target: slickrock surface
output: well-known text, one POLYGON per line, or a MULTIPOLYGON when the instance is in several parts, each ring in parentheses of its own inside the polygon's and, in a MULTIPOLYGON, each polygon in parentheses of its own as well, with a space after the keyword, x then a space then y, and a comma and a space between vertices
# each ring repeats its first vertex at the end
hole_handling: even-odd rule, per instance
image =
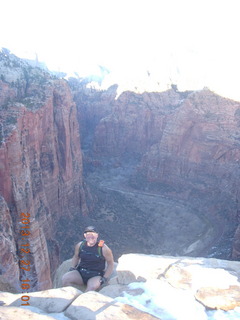
MULTIPOLYGON (((179 307, 179 301, 181 297, 181 312, 188 314, 188 310, 196 309, 200 313, 198 319, 210 319, 211 313, 220 310, 227 312, 240 312, 240 281, 240 262, 215 259, 162 256, 135 254, 126 254, 121 257, 117 266, 116 275, 110 279, 109 284, 96 292, 91 291, 84 293, 84 287, 82 291, 72 287, 57 288, 43 291, 28 293, 30 307, 22 306, 22 294, 13 294, 5 292, 0 292, 0 318, 10 320, 21 319, 48 319, 97 320, 110 319, 114 320, 141 319, 145 320, 156 319, 168 319, 169 312, 173 314, 179 307), (151 309, 157 295, 159 294, 158 305, 151 309), (135 298, 141 310, 133 304, 135 298), (147 285, 153 290, 151 295, 149 288, 146 292, 147 285)), ((55 284, 60 286, 58 274, 55 284)), ((67 261, 65 265, 71 262, 67 261)))

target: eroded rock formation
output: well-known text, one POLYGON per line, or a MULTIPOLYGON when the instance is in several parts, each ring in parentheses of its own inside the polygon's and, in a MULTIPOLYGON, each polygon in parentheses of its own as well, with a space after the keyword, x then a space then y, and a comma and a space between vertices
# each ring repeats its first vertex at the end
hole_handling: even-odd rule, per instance
MULTIPOLYGON (((12 226, 5 230, 3 241, 8 241, 16 253, 18 266, 12 263, 15 268, 12 273, 12 277, 16 280, 21 270, 21 277, 31 278, 31 288, 40 290, 52 287, 51 274, 59 264, 59 252, 62 248, 66 234, 65 225, 58 224, 61 219, 70 222, 76 216, 87 215, 88 211, 85 198, 85 194, 82 176, 82 157, 80 145, 79 128, 76 113, 76 108, 69 87, 65 81, 56 79, 40 69, 32 67, 14 56, 1 53, 0 60, 0 71, 1 75, 0 86, 1 117, 0 156, 1 161, 0 174, 1 185, 0 193, 6 202, 6 206, 1 206, 1 215, 3 226, 12 220, 12 226), (29 220, 25 220, 28 224, 23 225, 21 213, 28 214, 29 220), (30 253, 21 251, 25 245, 29 245, 30 253), (23 271, 24 262, 29 264, 23 271), (22 233, 26 230, 26 235, 22 233)), ((4 266, 13 255, 10 251, 2 256, 0 262, 2 274, 5 274, 4 266)), ((19 281, 14 284, 19 288, 19 281)))

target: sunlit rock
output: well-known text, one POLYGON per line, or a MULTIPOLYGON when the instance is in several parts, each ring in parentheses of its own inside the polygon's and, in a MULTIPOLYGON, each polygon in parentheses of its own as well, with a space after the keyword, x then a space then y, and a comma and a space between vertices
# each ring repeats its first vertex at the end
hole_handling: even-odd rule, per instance
MULTIPOLYGON (((72 287, 63 287, 65 288, 53 289, 38 292, 28 293, 29 298, 29 303, 32 307, 36 307, 47 313, 56 313, 63 312, 82 292, 72 287)), ((23 304, 23 302, 20 297, 18 299, 10 304, 10 306, 14 306, 19 307, 23 304)))
POLYGON ((229 286, 229 288, 221 289, 223 288, 213 288, 215 287, 209 288, 201 288, 197 291, 195 295, 196 299, 206 306, 207 307, 213 309, 221 309, 226 311, 231 310, 235 308, 240 306, 240 285, 236 285, 234 286, 229 286))
POLYGON ((141 311, 131 306, 123 304, 114 300, 109 297, 104 296, 99 293, 95 292, 88 292, 78 297, 67 310, 63 313, 68 317, 73 320, 86 319, 90 320, 101 319, 107 319, 122 320, 133 319, 152 320, 157 318, 151 315, 141 311))
POLYGON ((55 320, 55 318, 54 318, 50 315, 45 314, 40 311, 35 309, 34 311, 27 308, 19 307, 10 307, 6 308, 4 307, 0 307, 0 319, 9 320, 33 320, 55 320), (35 312, 38 311, 39 313, 35 312))

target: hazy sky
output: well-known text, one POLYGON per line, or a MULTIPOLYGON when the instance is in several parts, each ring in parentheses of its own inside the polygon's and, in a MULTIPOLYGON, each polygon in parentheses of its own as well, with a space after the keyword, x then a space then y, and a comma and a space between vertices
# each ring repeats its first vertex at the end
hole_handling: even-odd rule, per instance
POLYGON ((219 94, 240 100, 239 80, 240 70, 240 44, 239 40, 240 22, 239 16, 240 0, 65 0, 0 0, 1 7, 0 16, 0 47, 6 47, 19 56, 28 56, 33 58, 36 52, 40 61, 45 61, 49 68, 57 70, 76 71, 82 76, 99 72, 98 65, 103 65, 111 71, 105 83, 116 81, 126 86, 131 85, 140 88, 144 86, 150 90, 163 89, 175 82, 180 90, 191 89, 202 89, 205 85, 219 94))

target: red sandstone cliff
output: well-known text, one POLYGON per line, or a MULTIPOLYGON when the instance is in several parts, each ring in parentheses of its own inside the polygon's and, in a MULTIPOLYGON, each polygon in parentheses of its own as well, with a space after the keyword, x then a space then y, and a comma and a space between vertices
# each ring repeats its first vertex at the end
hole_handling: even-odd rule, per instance
POLYGON ((38 290, 46 289, 51 287, 51 272, 55 270, 59 262, 59 251, 63 245, 66 232, 64 225, 59 222, 62 218, 70 221, 74 215, 86 215, 88 211, 85 198, 85 194, 82 177, 82 157, 80 145, 79 127, 76 114, 76 108, 68 84, 63 80, 57 80, 41 70, 29 66, 15 57, 1 54, 0 61, 1 80, 0 85, 1 120, 0 143, 0 192, 6 203, 1 206, 2 222, 5 226, 1 250, 4 246, 4 255, 1 255, 0 264, 2 276, 11 276, 14 281, 16 291, 19 287, 19 274, 21 270, 21 276, 31 279, 31 290, 38 290), (30 235, 23 237, 21 233, 23 226, 20 216, 21 212, 30 214, 30 235), (31 253, 21 255, 21 249, 26 242, 30 244, 31 253), (21 268, 21 260, 30 261, 30 270, 24 272, 21 268), (11 219, 13 228, 6 227, 11 219), (10 263, 9 268, 5 269, 6 261, 10 263), (9 249, 5 244, 9 243, 9 249))
MULTIPOLYGON (((161 93, 149 93, 137 94, 129 92, 123 93, 115 102, 111 113, 100 121, 95 132, 94 149, 96 155, 108 155, 108 157, 120 157, 125 154, 136 154, 141 160, 135 174, 131 179, 132 186, 145 190, 149 190, 187 201, 196 207, 201 207, 212 216, 212 220, 223 225, 229 225, 232 233, 236 230, 240 217, 240 207, 239 203, 240 193, 239 183, 240 175, 239 167, 240 159, 239 129, 240 119, 240 103, 235 101, 223 98, 206 89, 198 92, 189 92, 181 93, 175 90, 171 90, 161 93)), ((232 253, 232 258, 240 259, 239 234, 239 227, 235 234, 232 253)))
POLYGON ((142 154, 146 152, 152 144, 156 143, 161 139, 165 125, 169 116, 179 103, 180 97, 175 91, 171 90, 160 94, 153 93, 136 94, 132 92, 125 92, 115 101, 113 111, 106 117, 102 118, 96 129, 94 144, 94 148, 96 153, 119 156, 127 152, 134 154, 142 154))

